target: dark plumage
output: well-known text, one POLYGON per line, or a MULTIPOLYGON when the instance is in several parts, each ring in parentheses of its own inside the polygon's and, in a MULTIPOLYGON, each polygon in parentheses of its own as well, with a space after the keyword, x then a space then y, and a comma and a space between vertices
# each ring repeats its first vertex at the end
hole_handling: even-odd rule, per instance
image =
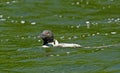
POLYGON ((47 45, 49 43, 54 42, 54 36, 52 32, 53 31, 48 30, 44 30, 40 35, 40 37, 41 37, 43 41, 43 45, 47 45))

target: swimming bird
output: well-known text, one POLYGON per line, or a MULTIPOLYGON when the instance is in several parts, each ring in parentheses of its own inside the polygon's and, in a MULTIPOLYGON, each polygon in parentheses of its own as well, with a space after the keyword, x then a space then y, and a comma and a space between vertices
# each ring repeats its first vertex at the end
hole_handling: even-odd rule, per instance
POLYGON ((81 45, 72 43, 60 43, 56 40, 54 39, 54 35, 52 31, 48 30, 43 30, 41 34, 39 36, 43 41, 43 46, 41 46, 45 48, 52 47, 81 47, 81 45))

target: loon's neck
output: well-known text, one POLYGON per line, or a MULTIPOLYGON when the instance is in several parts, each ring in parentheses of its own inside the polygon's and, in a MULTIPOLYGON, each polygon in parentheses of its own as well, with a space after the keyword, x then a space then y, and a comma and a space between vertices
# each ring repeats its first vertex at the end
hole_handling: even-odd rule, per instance
POLYGON ((54 41, 52 42, 48 42, 50 43, 46 42, 42 45, 50 46, 53 46, 58 45, 58 41, 54 39, 54 41))

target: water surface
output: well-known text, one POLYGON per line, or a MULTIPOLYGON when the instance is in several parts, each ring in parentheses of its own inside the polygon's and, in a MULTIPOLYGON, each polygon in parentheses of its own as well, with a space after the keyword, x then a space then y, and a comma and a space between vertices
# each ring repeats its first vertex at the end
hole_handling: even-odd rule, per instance
POLYGON ((118 0, 63 0, 0 0, 0 72, 3 73, 58 73, 111 73, 120 73, 120 38, 120 1, 118 0), (48 29, 53 31, 55 34, 55 38, 61 42, 75 43, 79 44, 83 46, 82 48, 43 48, 41 47, 42 43, 42 40, 36 37, 40 34, 40 32, 45 29, 48 29))

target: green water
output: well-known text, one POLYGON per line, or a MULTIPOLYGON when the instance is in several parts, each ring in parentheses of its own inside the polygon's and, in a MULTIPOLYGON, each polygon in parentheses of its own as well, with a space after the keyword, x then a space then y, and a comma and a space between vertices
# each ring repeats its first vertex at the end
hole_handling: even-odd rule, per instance
POLYGON ((120 1, 118 0, 0 0, 0 73, 120 73, 120 1), (41 39, 37 38, 37 37, 43 29, 48 29, 53 31, 55 34, 55 38, 60 42, 75 43, 79 44, 83 46, 82 48, 42 48, 42 43, 41 39))

